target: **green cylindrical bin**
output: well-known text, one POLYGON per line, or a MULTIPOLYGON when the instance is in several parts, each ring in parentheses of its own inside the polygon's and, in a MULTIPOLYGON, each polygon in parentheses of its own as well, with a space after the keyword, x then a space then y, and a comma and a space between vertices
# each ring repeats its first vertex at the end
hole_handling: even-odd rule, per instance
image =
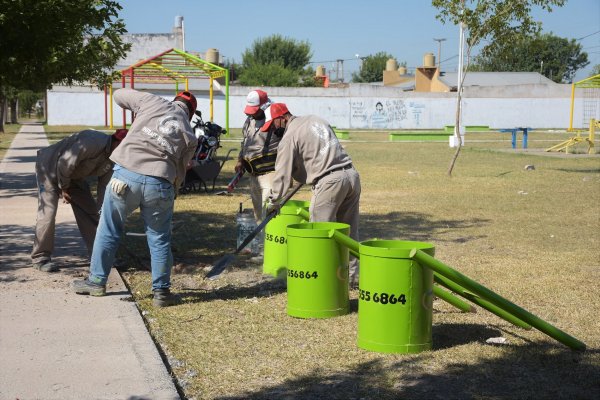
POLYGON ((336 230, 348 236, 351 227, 347 224, 332 222, 315 222, 289 225, 287 229, 288 244, 287 249, 288 260, 287 265, 287 309, 288 315, 301 318, 325 318, 347 314, 349 309, 348 269, 349 253, 347 248, 339 244, 331 237, 330 232, 336 230))
POLYGON ((279 214, 266 224, 265 231, 263 271, 264 274, 269 274, 276 277, 287 267, 287 234, 286 230, 288 225, 308 222, 299 213, 299 209, 309 210, 310 201, 288 200, 281 208, 279 214))
POLYGON ((433 272, 428 268, 422 267, 410 258, 408 253, 416 247, 433 256, 435 249, 433 245, 421 242, 384 240, 362 241, 359 246, 360 260, 358 326, 357 346, 367 350, 386 353, 416 353, 431 349, 432 341, 433 272))

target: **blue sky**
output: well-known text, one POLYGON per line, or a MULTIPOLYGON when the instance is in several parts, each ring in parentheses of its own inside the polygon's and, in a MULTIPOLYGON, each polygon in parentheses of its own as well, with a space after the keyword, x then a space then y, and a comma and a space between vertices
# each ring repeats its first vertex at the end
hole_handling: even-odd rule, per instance
MULTIPOLYGON (((234 0, 224 1, 176 0, 119 0, 123 8, 120 15, 130 33, 171 33, 176 15, 184 16, 186 50, 204 52, 210 48, 217 48, 223 56, 241 63, 243 51, 250 48, 255 40, 277 33, 290 38, 309 42, 313 51, 312 62, 323 65, 335 75, 336 59, 343 59, 345 81, 351 80, 351 72, 358 70, 359 62, 355 55, 364 56, 383 51, 395 56, 398 62, 406 62, 409 69, 422 65, 423 53, 432 52, 437 58, 438 44, 433 38, 445 38, 441 48, 442 69, 455 72, 458 64, 458 26, 444 25, 435 18, 437 11, 428 0, 348 0, 344 1, 306 0, 234 0)), ((593 65, 600 64, 600 0, 568 0, 566 5, 549 13, 534 9, 533 14, 543 25, 543 30, 564 38, 579 39, 591 63, 576 74, 576 81, 588 76, 593 65)))

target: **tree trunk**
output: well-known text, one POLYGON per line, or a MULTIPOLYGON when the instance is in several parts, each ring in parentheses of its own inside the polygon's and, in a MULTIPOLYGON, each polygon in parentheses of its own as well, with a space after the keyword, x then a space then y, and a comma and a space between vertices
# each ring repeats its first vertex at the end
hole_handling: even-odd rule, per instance
POLYGON ((18 116, 17 118, 18 112, 17 108, 18 106, 18 100, 15 98, 10 101, 11 113, 10 120, 11 118, 11 123, 16 124, 18 121, 18 116))
POLYGON ((457 104, 455 120, 455 131, 458 137, 458 142, 456 145, 456 150, 450 164, 447 172, 448 176, 452 176, 452 172, 460 152, 462 145, 462 138, 460 134, 461 132, 460 128, 461 118, 460 120, 461 112, 461 106, 462 94, 459 89, 457 99, 457 104))
POLYGON ((470 63, 470 54, 473 47, 468 45, 466 53, 467 60, 466 67, 464 67, 464 74, 462 75, 462 79, 458 89, 457 90, 457 105, 455 121, 455 128, 458 135, 458 141, 456 150, 454 155, 452 159, 447 172, 448 176, 451 176, 462 146, 462 139, 460 127, 461 121, 462 95, 462 90, 464 87, 464 83, 470 63))
POLYGON ((4 133, 4 123, 5 107, 6 99, 1 90, 0 91, 0 133, 4 133))

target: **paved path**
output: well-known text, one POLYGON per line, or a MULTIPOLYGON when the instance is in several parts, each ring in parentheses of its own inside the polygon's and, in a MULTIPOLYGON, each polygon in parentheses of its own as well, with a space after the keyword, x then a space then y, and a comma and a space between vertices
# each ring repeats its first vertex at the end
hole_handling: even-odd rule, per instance
POLYGON ((111 399, 179 399, 176 389, 134 303, 127 301, 129 293, 121 278, 114 269, 110 277, 106 297, 94 298, 74 294, 69 288, 73 279, 88 275, 85 246, 81 239, 69 205, 60 204, 57 219, 56 249, 54 259, 61 267, 61 272, 49 274, 31 269, 29 259, 37 208, 37 196, 34 170, 36 150, 49 145, 41 125, 24 125, 0 164, 0 399, 12 400, 47 399, 111 399))

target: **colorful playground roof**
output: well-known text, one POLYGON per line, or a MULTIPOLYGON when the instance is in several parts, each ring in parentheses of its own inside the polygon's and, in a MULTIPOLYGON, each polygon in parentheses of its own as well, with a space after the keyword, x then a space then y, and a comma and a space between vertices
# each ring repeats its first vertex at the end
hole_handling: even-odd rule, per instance
POLYGON ((575 87, 580 88, 600 88, 600 74, 594 76, 592 76, 582 80, 574 83, 575 87))
POLYGON ((208 62, 196 56, 177 49, 170 49, 162 53, 132 65, 120 71, 122 77, 133 78, 136 82, 153 83, 176 82, 184 82, 188 79, 213 79, 227 76, 227 69, 208 62))

